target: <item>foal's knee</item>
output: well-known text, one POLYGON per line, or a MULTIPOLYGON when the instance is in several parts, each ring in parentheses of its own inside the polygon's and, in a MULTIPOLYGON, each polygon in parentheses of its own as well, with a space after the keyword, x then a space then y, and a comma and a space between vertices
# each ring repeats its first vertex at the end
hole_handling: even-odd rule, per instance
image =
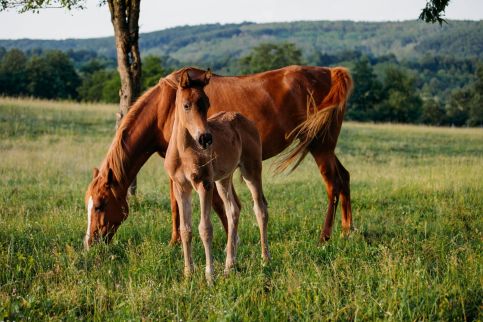
POLYGON ((181 239, 184 240, 191 241, 192 237, 192 231, 191 227, 182 227, 184 226, 180 227, 180 231, 181 239))
POLYGON ((199 228, 199 232, 200 236, 203 241, 211 241, 213 234, 213 228, 211 224, 206 224, 200 223, 199 228))

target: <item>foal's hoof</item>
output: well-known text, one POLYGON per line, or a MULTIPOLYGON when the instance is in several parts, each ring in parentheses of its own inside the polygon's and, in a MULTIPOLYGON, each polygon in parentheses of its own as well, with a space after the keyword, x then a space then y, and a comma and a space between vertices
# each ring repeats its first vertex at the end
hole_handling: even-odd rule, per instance
POLYGON ((213 273, 205 272, 205 276, 206 280, 208 286, 211 287, 214 285, 214 277, 213 273))
POLYGON ((191 267, 185 267, 184 270, 184 274, 185 278, 189 278, 193 275, 194 269, 191 267))
POLYGON ((224 275, 225 277, 230 275, 234 270, 234 266, 235 267, 233 264, 232 266, 226 267, 225 267, 224 271, 224 275))

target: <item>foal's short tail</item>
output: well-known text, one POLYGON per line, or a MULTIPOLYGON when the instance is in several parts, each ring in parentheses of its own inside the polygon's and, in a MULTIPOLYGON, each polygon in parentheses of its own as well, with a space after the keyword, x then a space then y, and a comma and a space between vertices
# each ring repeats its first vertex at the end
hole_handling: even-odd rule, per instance
POLYGON ((338 131, 344 114, 347 102, 351 94, 353 87, 353 82, 350 73, 346 68, 340 67, 335 67, 330 69, 331 75, 331 87, 328 93, 319 106, 317 107, 313 97, 309 94, 307 105, 307 113, 306 120, 298 125, 287 137, 299 140, 298 144, 292 149, 288 151, 285 157, 278 162, 277 171, 281 172, 287 169, 289 165, 295 162, 290 172, 296 169, 303 160, 309 151, 308 146, 316 137, 324 139, 328 138, 332 140, 331 135, 338 135, 338 131), (332 133, 331 129, 337 129, 337 133, 332 133))

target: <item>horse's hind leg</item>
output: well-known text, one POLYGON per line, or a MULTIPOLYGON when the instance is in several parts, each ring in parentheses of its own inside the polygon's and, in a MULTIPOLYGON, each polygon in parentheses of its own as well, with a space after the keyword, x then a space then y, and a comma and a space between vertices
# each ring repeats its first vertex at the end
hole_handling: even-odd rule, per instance
POLYGON ((263 260, 267 263, 270 259, 270 255, 268 245, 267 227, 268 223, 268 216, 267 203, 263 193, 261 171, 261 161, 259 162, 251 162, 250 167, 245 164, 240 166, 240 170, 249 190, 250 190, 254 204, 254 210, 259 228, 260 233, 262 256, 263 260))
POLYGON ((350 176, 349 172, 345 169, 336 156, 336 161, 337 169, 339 177, 341 184, 340 195, 339 193, 341 203, 342 213, 342 226, 343 234, 347 236, 350 232, 352 227, 352 215, 350 193, 350 176))
POLYGON ((233 193, 234 189, 232 187, 232 180, 231 175, 230 177, 216 182, 216 184, 220 197, 223 201, 224 206, 226 213, 228 225, 228 234, 226 251, 225 274, 229 273, 235 265, 236 256, 237 240, 237 231, 240 211, 233 193))
POLYGON ((340 187, 340 181, 338 177, 336 158, 334 152, 326 153, 315 151, 311 151, 326 185, 328 200, 328 207, 323 228, 320 235, 320 241, 323 242, 329 240, 331 235, 335 215, 339 199, 340 187))
POLYGON ((180 220, 179 211, 174 191, 173 182, 171 179, 169 179, 170 183, 170 203, 171 207, 172 223, 172 228, 171 239, 169 243, 170 245, 174 245, 178 243, 180 240, 180 232, 179 234, 180 220))

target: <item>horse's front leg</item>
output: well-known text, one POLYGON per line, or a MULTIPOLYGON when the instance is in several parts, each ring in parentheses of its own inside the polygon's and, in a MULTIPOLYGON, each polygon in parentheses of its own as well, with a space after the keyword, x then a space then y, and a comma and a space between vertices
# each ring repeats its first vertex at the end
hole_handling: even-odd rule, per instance
POLYGON ((212 200, 213 190, 213 186, 212 182, 207 184, 200 184, 197 190, 199 195, 200 201, 201 216, 199 226, 199 233, 204 246, 205 252, 206 263, 205 274, 207 282, 210 286, 213 282, 213 277, 214 271, 213 266, 212 245, 213 233, 213 229, 210 216, 212 200))
POLYGON ((184 273, 186 277, 189 277, 192 273, 194 269, 192 257, 192 248, 191 244, 192 238, 192 219, 191 196, 191 185, 183 187, 180 187, 178 184, 174 183, 173 188, 175 196, 179 206, 180 216, 180 233, 182 244, 184 256, 184 273))
MULTIPOLYGON (((179 208, 174 194, 173 187, 173 182, 170 178, 170 200, 172 220, 172 232, 171 239, 169 243, 172 246, 177 244, 180 240, 179 225, 180 225, 179 214, 179 208)), ((212 205, 222 224, 226 234, 228 234, 228 228, 227 219, 225 211, 223 202, 218 193, 215 186, 213 193, 212 205)), ((239 209, 240 207, 240 203, 235 193, 235 198, 237 202, 239 209)))

